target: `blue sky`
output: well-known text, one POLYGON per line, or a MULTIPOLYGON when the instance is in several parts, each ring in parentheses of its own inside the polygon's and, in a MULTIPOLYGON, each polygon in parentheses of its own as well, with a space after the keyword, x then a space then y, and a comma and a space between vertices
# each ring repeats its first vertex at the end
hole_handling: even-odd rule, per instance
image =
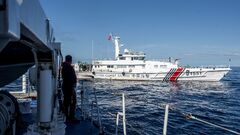
POLYGON ((229 63, 229 58, 231 58, 231 65, 240 66, 240 0, 40 0, 43 7, 47 15, 51 21, 55 31, 56 40, 62 42, 62 51, 64 55, 69 54, 73 55, 75 61, 81 60, 84 61, 90 61, 92 57, 92 40, 93 42, 93 55, 94 59, 110 58, 114 58, 114 47, 107 39, 110 32, 121 37, 121 42, 125 45, 121 48, 129 48, 130 50, 143 51, 147 54, 148 59, 155 59, 172 57, 176 58, 180 58, 182 65, 220 65, 229 63))

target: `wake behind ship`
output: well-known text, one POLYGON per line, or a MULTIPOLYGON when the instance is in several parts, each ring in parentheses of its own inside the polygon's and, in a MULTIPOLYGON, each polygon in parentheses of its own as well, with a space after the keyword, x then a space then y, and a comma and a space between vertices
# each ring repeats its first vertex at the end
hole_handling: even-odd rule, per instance
POLYGON ((178 65, 178 60, 172 60, 170 57, 168 60, 156 61, 150 60, 146 60, 146 55, 142 52, 133 52, 125 48, 123 54, 120 53, 120 37, 114 36, 113 39, 109 38, 113 41, 115 48, 115 60, 99 60, 93 61, 93 66, 92 71, 95 78, 103 79, 122 80, 150 80, 173 81, 178 81, 176 80, 187 81, 191 80, 200 81, 219 81, 231 70, 229 66, 222 66, 200 67, 182 67, 178 65))

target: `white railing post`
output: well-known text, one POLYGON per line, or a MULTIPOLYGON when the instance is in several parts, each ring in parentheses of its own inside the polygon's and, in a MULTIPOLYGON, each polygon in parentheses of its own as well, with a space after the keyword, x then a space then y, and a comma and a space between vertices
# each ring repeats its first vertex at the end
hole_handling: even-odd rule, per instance
POLYGON ((83 83, 82 81, 81 85, 82 83, 80 92, 81 98, 81 111, 84 121, 86 118, 86 113, 85 110, 86 112, 85 108, 85 104, 86 104, 84 100, 85 100, 85 93, 83 83))
POLYGON ((97 108, 98 121, 99 123, 98 122, 100 129, 100 133, 103 133, 102 129, 102 125, 101 121, 99 108, 97 99, 95 87, 94 90, 95 100, 97 108))
POLYGON ((168 119, 169 105, 167 104, 165 108, 165 111, 164 122, 163 135, 167 135, 167 129, 168 119))
POLYGON ((25 93, 26 93, 27 89, 27 78, 25 74, 22 76, 22 92, 25 93))
POLYGON ((126 135, 126 123, 125 110, 125 96, 123 92, 122 94, 122 107, 123 111, 122 109, 123 113, 123 125, 124 135, 126 135))
POLYGON ((117 113, 116 125, 115 134, 118 135, 118 131, 119 119, 119 113, 117 113))
POLYGON ((124 135, 128 134, 126 132, 126 123, 125 108, 125 97, 123 92, 122 94, 122 112, 119 112, 117 113, 116 126, 115 134, 117 135, 118 133, 119 118, 119 116, 122 116, 123 118, 123 131, 124 135))

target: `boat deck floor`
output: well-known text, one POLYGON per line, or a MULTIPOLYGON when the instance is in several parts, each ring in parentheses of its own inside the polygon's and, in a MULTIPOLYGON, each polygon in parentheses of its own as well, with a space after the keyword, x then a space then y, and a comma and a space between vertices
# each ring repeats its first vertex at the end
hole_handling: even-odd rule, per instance
POLYGON ((99 129, 92 124, 89 120, 83 120, 78 123, 67 123, 66 126, 67 124, 66 131, 66 135, 77 135, 81 134, 88 135, 99 135, 99 129))
MULTIPOLYGON (((86 119, 84 120, 80 115, 81 112, 78 109, 76 112, 76 116, 79 120, 79 122, 72 122, 74 123, 65 122, 66 126, 67 126, 65 130, 66 135, 77 135, 81 134, 86 135, 98 135, 100 134, 100 130, 99 129, 90 119, 86 119)), ((34 123, 35 119, 36 119, 36 115, 32 113, 30 114, 23 114, 22 117, 22 121, 20 127, 20 128, 17 133, 17 135, 24 135, 25 132, 26 134, 27 128, 28 126, 34 123)))

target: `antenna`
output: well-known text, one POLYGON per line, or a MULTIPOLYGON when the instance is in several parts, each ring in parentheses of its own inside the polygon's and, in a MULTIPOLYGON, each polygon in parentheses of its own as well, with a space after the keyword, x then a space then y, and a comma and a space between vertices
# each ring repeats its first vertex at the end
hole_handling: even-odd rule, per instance
POLYGON ((94 58, 93 60, 93 53, 94 41, 92 40, 91 48, 92 46, 91 51, 91 60, 93 63, 94 58))
POLYGON ((230 67, 231 59, 232 58, 229 58, 229 62, 228 67, 230 67))

